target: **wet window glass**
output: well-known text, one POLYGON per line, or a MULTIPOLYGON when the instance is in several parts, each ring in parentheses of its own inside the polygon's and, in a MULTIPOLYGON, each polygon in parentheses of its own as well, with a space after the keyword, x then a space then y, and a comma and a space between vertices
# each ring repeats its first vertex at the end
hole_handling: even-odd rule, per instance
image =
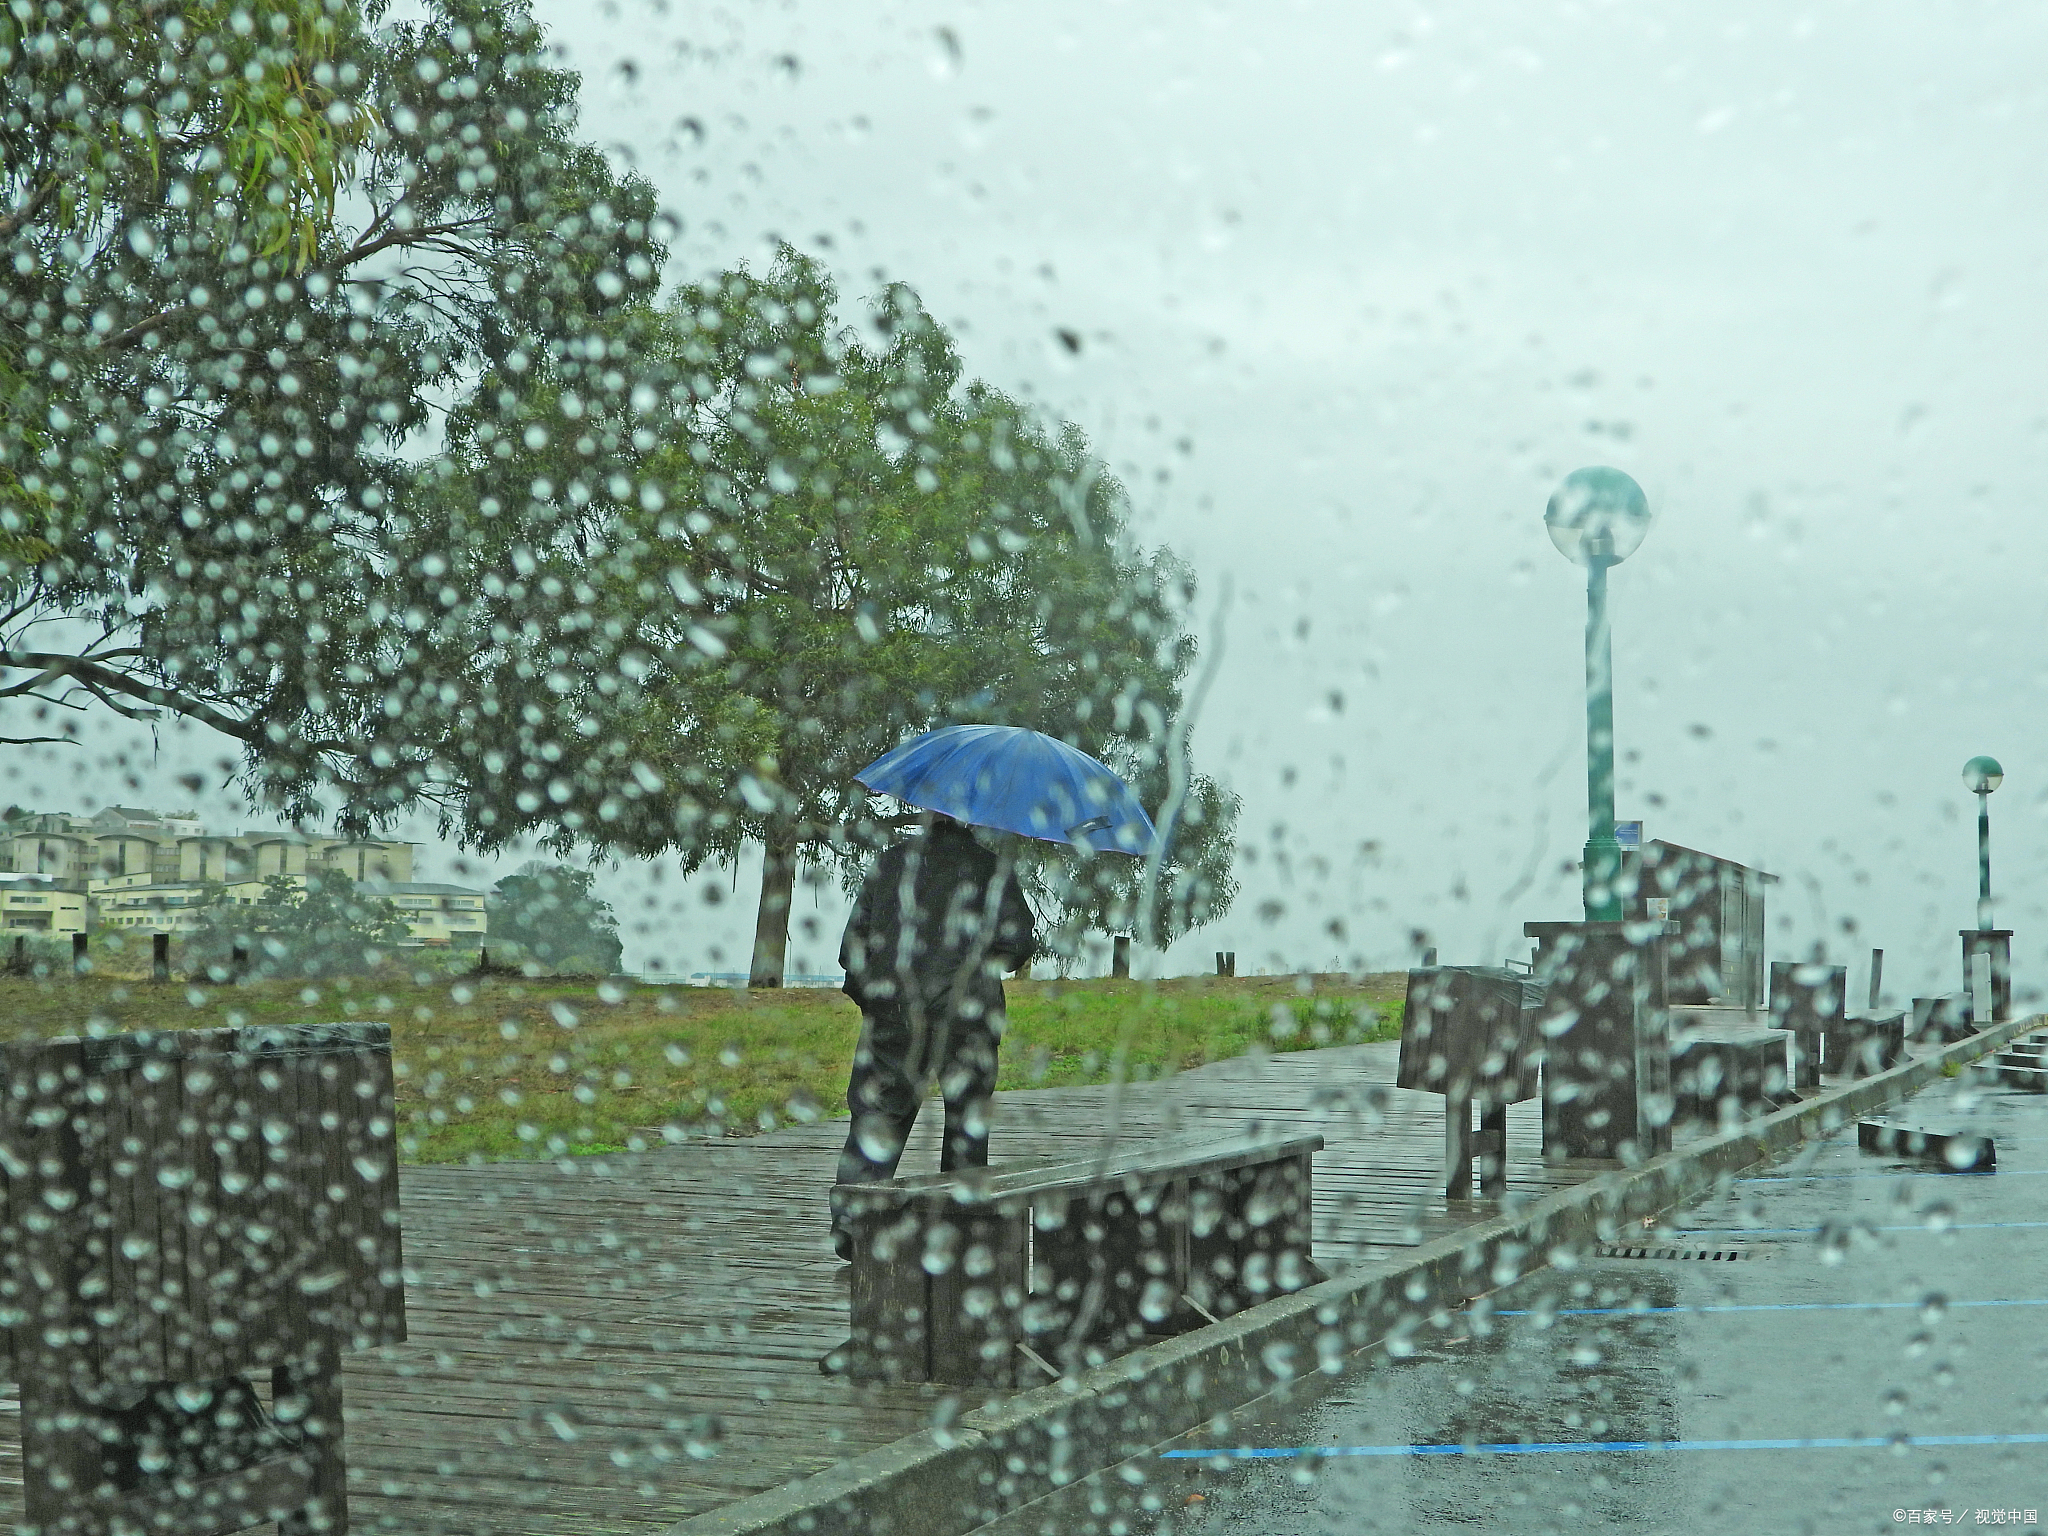
POLYGON ((0 47, 0 1523, 63 1533, 1126 1533, 2039 1526, 2048 1435, 2035 1361, 2048 1130, 2035 601, 2043 414, 2032 394, 2043 24, 2026 11, 1672 6, 682 6, 662 0, 6 0, 0 47))

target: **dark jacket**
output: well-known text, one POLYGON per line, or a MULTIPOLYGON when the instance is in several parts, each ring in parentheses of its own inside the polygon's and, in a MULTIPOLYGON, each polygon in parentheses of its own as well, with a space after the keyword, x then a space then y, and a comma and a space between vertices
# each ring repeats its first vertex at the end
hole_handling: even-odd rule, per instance
POLYGON ((864 1011, 893 1006, 917 1013, 976 1018, 1002 1010, 1001 975, 1024 966, 1036 952, 1033 915, 1018 883, 964 827, 940 822, 926 836, 903 840, 882 853, 862 885, 840 947, 839 960, 846 973, 843 989, 864 1011))

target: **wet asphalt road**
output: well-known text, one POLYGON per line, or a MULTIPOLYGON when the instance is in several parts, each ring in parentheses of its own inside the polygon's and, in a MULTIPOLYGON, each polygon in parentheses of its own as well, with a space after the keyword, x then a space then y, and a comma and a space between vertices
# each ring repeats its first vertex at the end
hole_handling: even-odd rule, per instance
POLYGON ((1892 1117, 1933 1126, 1965 1126, 1994 1136, 2000 1172, 1980 1177, 1921 1171, 1857 1151, 1854 1127, 1671 1218, 1655 1246, 1743 1248, 1744 1260, 1601 1260, 1533 1275, 1442 1330, 1425 1331, 1413 1357, 1356 1373, 1294 1413, 1189 1441, 1151 1482, 1168 1509, 1157 1529, 1271 1536, 1458 1530, 1533 1532, 1853 1532, 1925 1527, 2035 1528, 2048 1506, 2048 1097, 1957 1080, 1936 1083, 1892 1117))

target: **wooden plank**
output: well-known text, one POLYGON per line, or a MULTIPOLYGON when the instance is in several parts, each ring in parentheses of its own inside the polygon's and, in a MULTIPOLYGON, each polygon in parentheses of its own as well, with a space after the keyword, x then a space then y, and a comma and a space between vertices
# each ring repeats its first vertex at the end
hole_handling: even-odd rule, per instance
POLYGON ((161 1177, 166 1158, 177 1160, 176 1101, 162 1084, 172 1067, 161 1060, 153 1048, 147 1048, 128 1071, 127 1122, 130 1137, 137 1148, 132 1186, 137 1236, 148 1246, 145 1262, 138 1262, 136 1282, 145 1287, 136 1302, 153 1316, 158 1376, 169 1377, 176 1336, 175 1314, 182 1304, 182 1235, 172 1213, 176 1196, 161 1177))
POLYGON ((162 1323, 150 1302, 162 1289, 153 1181, 143 1179, 145 1143, 135 1128, 134 1093, 102 1076, 99 1087, 107 1097, 99 1110, 109 1145, 109 1178, 106 1203, 110 1304, 124 1311, 118 1347, 109 1352, 104 1365, 111 1377, 133 1381, 162 1377, 162 1323))
POLYGON ((228 1068, 218 1053, 217 1037, 190 1042, 178 1075, 183 1097, 181 1127, 192 1126, 183 1143, 193 1176, 179 1205, 184 1225, 186 1317, 190 1329, 179 1379, 207 1380, 229 1374, 239 1354, 228 1336, 239 1326, 231 1298, 219 1283, 226 1258, 220 1228, 223 1205, 222 1175, 233 1167, 223 1156, 231 1110, 228 1068))

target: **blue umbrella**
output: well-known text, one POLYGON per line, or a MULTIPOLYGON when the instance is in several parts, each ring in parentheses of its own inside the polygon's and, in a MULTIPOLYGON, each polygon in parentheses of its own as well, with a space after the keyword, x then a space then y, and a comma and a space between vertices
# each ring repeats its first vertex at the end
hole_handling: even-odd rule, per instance
POLYGON ((856 780, 871 790, 963 822, 1099 852, 1147 853, 1155 835, 1153 825, 1131 788, 1109 768, 1064 742, 1027 728, 961 724, 929 731, 899 746, 856 774, 856 780))

